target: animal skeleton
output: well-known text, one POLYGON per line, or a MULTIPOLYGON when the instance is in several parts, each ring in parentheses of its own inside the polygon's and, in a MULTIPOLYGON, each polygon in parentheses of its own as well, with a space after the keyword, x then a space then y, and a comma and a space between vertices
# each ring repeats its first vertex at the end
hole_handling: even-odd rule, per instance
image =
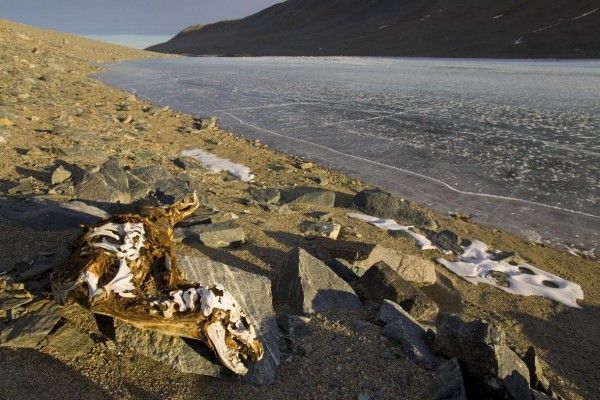
POLYGON ((164 334, 202 340, 214 351, 225 366, 237 374, 244 375, 248 370, 244 362, 248 360, 255 362, 261 360, 264 352, 262 344, 256 335, 254 326, 233 296, 220 284, 205 287, 185 280, 176 265, 174 255, 171 248, 174 225, 193 214, 199 206, 198 197, 194 193, 167 208, 154 207, 146 208, 138 214, 115 215, 92 226, 76 241, 74 249, 67 262, 52 274, 52 293, 61 304, 76 301, 87 306, 95 313, 106 315, 125 321, 139 328, 155 330, 164 334))

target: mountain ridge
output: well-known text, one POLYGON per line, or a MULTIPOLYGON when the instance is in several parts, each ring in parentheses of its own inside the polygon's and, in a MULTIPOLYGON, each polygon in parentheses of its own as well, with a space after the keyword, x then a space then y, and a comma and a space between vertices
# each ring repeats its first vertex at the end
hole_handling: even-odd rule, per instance
POLYGON ((193 55, 315 56, 421 56, 444 57, 522 58, 600 58, 600 4, 595 0, 580 0, 576 2, 560 0, 549 3, 545 0, 499 0, 482 7, 479 0, 288 0, 241 19, 219 22, 198 27, 188 27, 166 42, 147 48, 152 51, 193 55))

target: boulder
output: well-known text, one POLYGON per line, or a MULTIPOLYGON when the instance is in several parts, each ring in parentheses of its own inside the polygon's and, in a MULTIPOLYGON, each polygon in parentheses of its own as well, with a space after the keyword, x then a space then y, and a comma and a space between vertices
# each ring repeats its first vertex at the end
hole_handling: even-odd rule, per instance
POLYGON ((177 265, 186 280, 208 286, 215 283, 221 283, 239 303, 254 324, 258 336, 263 343, 265 350, 264 358, 258 364, 248 364, 249 372, 243 379, 248 382, 260 384, 272 384, 276 382, 277 368, 280 360, 279 341, 279 332, 272 304, 271 283, 268 278, 214 261, 204 256, 177 253, 177 265))
POLYGON ((383 262, 379 262, 374 265, 360 278, 355 287, 360 295, 363 297, 380 304, 386 299, 390 300, 397 303, 413 317, 418 320, 424 321, 433 320, 439 310, 437 304, 413 284, 405 280, 393 269, 383 262))
POLYGON ((294 248, 289 252, 285 262, 278 271, 273 285, 273 291, 275 298, 289 308, 292 313, 299 314, 307 314, 335 309, 358 309, 362 306, 360 301, 349 285, 321 261, 300 248, 294 248))
POLYGON ((231 221, 212 224, 201 224, 177 229, 175 235, 178 238, 189 238, 194 237, 199 239, 205 246, 214 248, 227 247, 233 244, 239 244, 245 242, 246 236, 243 229, 238 223, 231 221))
POLYGON ((433 379, 429 385, 428 398, 432 400, 467 400, 466 392, 462 374, 461 368, 456 358, 452 358, 435 370, 433 379))
POLYGON ((46 300, 39 300, 27 306, 26 314, 3 325, 0 334, 0 347, 23 348, 35 348, 50 332, 56 325, 61 317, 60 312, 60 307, 55 302, 46 300))
POLYGON ((399 253, 399 264, 397 268, 395 268, 396 272, 405 280, 413 283, 419 286, 425 286, 434 284, 437 279, 435 268, 435 264, 431 259, 420 256, 399 253))
POLYGON ((58 166, 53 172, 51 176, 51 183, 52 185, 56 185, 64 182, 70 178, 72 174, 62 166, 58 166))
POLYGON ((437 334, 435 338, 435 347, 443 355, 449 358, 456 357, 465 368, 465 373, 480 386, 480 391, 493 392, 497 387, 501 387, 516 400, 531 400, 529 371, 526 364, 507 346, 504 332, 499 328, 485 321, 480 320, 465 322, 456 315, 441 314, 437 322, 437 334))
POLYGON ((217 377, 228 375, 226 368, 222 366, 206 345, 197 341, 189 340, 178 337, 164 335, 154 331, 144 330, 139 329, 115 319, 115 340, 139 354, 164 364, 180 372, 217 377))
POLYGON ((405 311, 397 304, 385 299, 380 309, 379 319, 387 321, 382 334, 391 340, 399 343, 402 349, 412 360, 426 368, 433 368, 436 362, 436 360, 426 341, 426 332, 416 320, 405 311))
POLYGON ((261 189, 259 188, 251 189, 250 193, 252 200, 260 204, 273 204, 278 203, 281 197, 280 190, 273 188, 265 188, 261 189))
POLYGON ((324 190, 319 188, 307 187, 301 187, 295 189, 289 190, 282 193, 282 202, 289 204, 310 204, 328 207, 334 207, 336 195, 335 192, 324 190))
POLYGON ((433 244, 434 244, 439 248, 446 251, 451 251, 457 254, 462 254, 463 250, 461 246, 460 247, 461 239, 457 234, 449 230, 444 230, 431 234, 429 238, 433 244))
POLYGON ((75 195, 80 199, 100 202, 128 204, 132 201, 129 188, 129 180, 126 171, 120 166, 116 160, 110 159, 98 168, 87 172, 81 181, 75 187, 75 195))
POLYGON ((313 242, 317 249, 318 254, 324 251, 323 260, 329 264, 330 259, 343 260, 350 266, 355 279, 362 276, 366 270, 378 262, 383 261, 394 269, 398 268, 400 264, 400 255, 397 251, 378 245, 360 242, 340 240, 334 240, 322 237, 316 237, 313 242))
POLYGON ((437 225, 434 220, 422 211, 412 206, 407 202, 400 198, 386 191, 379 189, 367 189, 356 194, 353 203, 353 207, 366 214, 381 218, 394 219, 398 222, 425 228, 434 229, 437 225))

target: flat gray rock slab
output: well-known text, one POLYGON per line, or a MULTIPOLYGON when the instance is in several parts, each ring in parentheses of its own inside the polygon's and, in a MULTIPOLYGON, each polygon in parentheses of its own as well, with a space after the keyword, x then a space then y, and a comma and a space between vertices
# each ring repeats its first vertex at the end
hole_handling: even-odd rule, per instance
POLYGON ((256 329, 258 337, 262 340, 265 352, 264 357, 259 363, 248 365, 250 371, 243 379, 248 382, 260 384, 274 384, 277 376, 277 368, 281 355, 279 348, 279 332, 272 304, 271 283, 268 278, 258 275, 217 262, 203 256, 177 254, 177 266, 182 271, 184 278, 191 282, 196 282, 204 286, 220 283, 231 293, 248 315, 256 329))
POLYGON ((115 338, 117 342, 126 346, 137 353, 168 366, 180 372, 218 377, 227 374, 226 369, 214 358, 209 349, 205 344, 199 341, 187 340, 177 337, 164 335, 154 331, 144 330, 139 329, 119 320, 115 320, 115 338))
POLYGON ((274 297, 289 307, 292 313, 301 314, 307 314, 335 309, 358 309, 362 307, 362 303, 349 284, 332 271, 327 265, 304 250, 299 248, 294 248, 289 252, 285 263, 281 266, 274 283, 274 297))
POLYGON ((46 347, 60 354, 69 359, 73 359, 85 355, 90 351, 94 344, 94 342, 90 336, 80 331, 69 324, 65 324, 59 328, 56 332, 46 338, 47 342, 46 347))
POLYGON ((282 192, 282 203, 291 203, 311 204, 328 207, 334 207, 336 196, 335 192, 325 190, 317 188, 302 187, 282 192))
POLYGON ((35 348, 49 333, 57 324, 61 316, 61 309, 59 305, 52 301, 46 300, 41 300, 29 305, 27 314, 5 324, 0 325, 0 347, 23 348, 35 348))
POLYGON ((231 245, 245 242, 246 238, 245 232, 238 223, 231 221, 212 224, 201 224, 188 227, 178 231, 176 236, 181 236, 182 234, 186 237, 194 237, 207 246, 213 248, 227 247, 231 245))

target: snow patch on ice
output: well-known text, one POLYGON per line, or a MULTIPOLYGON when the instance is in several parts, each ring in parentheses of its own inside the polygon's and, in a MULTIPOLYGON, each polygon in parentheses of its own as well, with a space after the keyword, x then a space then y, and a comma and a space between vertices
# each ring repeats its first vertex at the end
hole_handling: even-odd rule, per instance
POLYGON ((252 181, 255 177, 249 168, 243 165, 235 163, 229 160, 221 158, 215 155, 200 149, 194 149, 190 150, 185 150, 181 152, 181 156, 187 157, 191 157, 199 161, 208 169, 213 172, 217 173, 222 171, 226 171, 243 181, 252 181))
POLYGON ((398 224, 395 220, 380 218, 361 213, 349 213, 348 216, 371 224, 382 229, 396 231, 404 231, 415 239, 418 245, 422 250, 437 249, 437 247, 433 245, 431 241, 424 236, 410 230, 413 226, 405 226, 398 224))
POLYGON ((438 258, 437 261, 453 272, 469 282, 476 285, 481 282, 494 286, 506 292, 519 295, 528 296, 534 295, 541 296, 557 301, 574 308, 582 308, 577 303, 578 299, 582 300, 584 296, 582 289, 579 285, 542 270, 526 263, 515 265, 495 260, 495 254, 489 251, 486 244, 474 239, 469 246, 463 246, 464 251, 460 256, 460 260, 456 262, 449 261, 443 258, 438 258), (508 285, 500 285, 494 275, 503 277, 508 285), (500 273, 495 275, 492 271, 500 273))

